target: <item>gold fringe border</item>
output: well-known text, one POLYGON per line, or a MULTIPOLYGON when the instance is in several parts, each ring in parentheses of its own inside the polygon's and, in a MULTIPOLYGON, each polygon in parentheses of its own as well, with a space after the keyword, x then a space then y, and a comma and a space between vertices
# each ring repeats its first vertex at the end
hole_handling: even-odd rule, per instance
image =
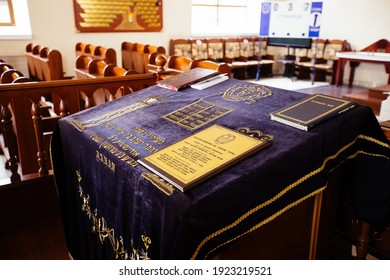
MULTIPOLYGON (((267 201, 253 208, 244 214, 235 221, 229 225, 213 233, 205 238, 198 246, 191 258, 195 260, 199 252, 204 245, 213 238, 223 233, 236 226, 248 217, 266 206, 274 202, 278 199, 284 195, 289 191, 316 174, 321 172, 325 167, 328 161, 332 160, 336 158, 343 152, 347 149, 354 145, 358 139, 361 139, 372 142, 376 144, 384 147, 390 150, 390 144, 382 142, 372 137, 364 135, 358 135, 353 141, 343 147, 335 154, 326 158, 325 159, 320 167, 310 172, 288 186, 280 192, 275 196, 267 201)), ((256 225, 255 227, 258 228, 265 224, 274 219, 281 214, 309 197, 306 196, 299 200, 299 202, 291 204, 285 208, 279 211, 262 222, 256 225)), ((362 151, 358 151, 346 158, 349 159, 356 157, 358 154, 362 154, 379 157, 383 157, 390 160, 390 158, 383 155, 377 154, 373 154, 362 151)), ((213 251, 222 246, 254 230, 250 228, 250 230, 246 232, 231 240, 219 245, 214 249, 205 255, 207 256, 213 251)), ((312 192, 309 196, 313 196, 312 192)))

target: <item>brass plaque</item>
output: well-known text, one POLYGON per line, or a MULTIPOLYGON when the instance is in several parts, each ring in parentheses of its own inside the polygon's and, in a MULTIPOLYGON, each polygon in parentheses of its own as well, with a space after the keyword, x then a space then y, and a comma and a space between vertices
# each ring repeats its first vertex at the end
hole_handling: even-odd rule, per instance
POLYGON ((260 140, 219 125, 213 125, 205 129, 173 144, 148 156, 138 160, 138 162, 183 192, 200 182, 208 178, 257 151, 269 145, 269 141, 260 140))

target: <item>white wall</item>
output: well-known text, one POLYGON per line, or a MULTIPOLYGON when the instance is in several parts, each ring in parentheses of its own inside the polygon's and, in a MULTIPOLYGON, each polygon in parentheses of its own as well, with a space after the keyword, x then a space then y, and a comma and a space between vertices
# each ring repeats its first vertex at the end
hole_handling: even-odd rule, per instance
MULTIPOLYGON (((321 23, 321 30, 320 35, 322 38, 335 39, 345 39, 349 41, 353 50, 360 50, 381 39, 386 39, 390 41, 390 19, 389 15, 390 7, 390 0, 323 0, 323 15, 321 23)), ((373 86, 387 84, 388 77, 383 64, 369 64, 365 63, 356 68, 354 85, 373 86)), ((349 73, 349 66, 347 65, 343 80, 347 80, 349 73)))
POLYGON ((79 33, 75 32, 73 0, 28 0, 29 5, 31 25, 33 36, 32 40, 12 40, 4 41, 0 40, 0 56, 11 56, 24 55, 25 46, 30 42, 58 50, 62 53, 63 59, 64 69, 68 75, 74 75, 75 45, 78 42, 82 42, 114 48, 117 52, 117 56, 118 64, 121 64, 120 48, 123 41, 136 42, 154 45, 161 45, 168 48, 169 39, 174 38, 188 37, 191 32, 191 19, 190 15, 191 7, 191 0, 163 0, 163 32, 124 32, 102 33, 79 33))
MULTIPOLYGON (((145 32, 93 33, 75 33, 74 23, 73 1, 33 0, 28 0, 30 11, 31 25, 33 36, 32 40, 16 40, 0 41, 0 56, 19 55, 24 55, 25 46, 30 42, 60 50, 63 55, 64 67, 68 75, 73 75, 74 56, 74 47, 77 42, 83 42, 115 48, 120 62, 120 46, 123 41, 136 42, 164 46, 168 49, 169 38, 187 38, 191 36, 191 0, 163 0, 163 32, 145 32)), ((387 14, 390 10, 390 0, 322 0, 324 4, 320 37, 334 39, 345 39, 349 41, 354 49, 359 50, 382 38, 390 40, 390 18, 387 14)), ((386 84, 388 76, 385 72, 383 65, 369 64, 362 64, 356 69, 355 84, 372 86, 386 84)), ((347 78, 349 71, 348 66, 344 77, 347 78)))

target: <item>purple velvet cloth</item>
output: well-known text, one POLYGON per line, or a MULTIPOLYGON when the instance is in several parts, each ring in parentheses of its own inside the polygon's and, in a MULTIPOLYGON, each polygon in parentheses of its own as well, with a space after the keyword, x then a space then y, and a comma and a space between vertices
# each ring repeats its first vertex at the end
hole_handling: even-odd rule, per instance
POLYGON ((55 131, 52 142, 52 159, 69 249, 74 259, 130 259, 134 258, 167 259, 199 259, 210 258, 235 238, 301 199, 312 196, 320 189, 326 186, 331 170, 339 165, 345 167, 346 191, 353 201, 357 216, 379 227, 386 227, 390 221, 390 149, 376 119, 370 108, 361 105, 306 132, 270 120, 269 113, 308 96, 305 94, 273 88, 270 96, 250 101, 242 99, 245 95, 240 89, 234 92, 242 101, 223 98, 223 93, 237 85, 246 90, 250 87, 261 88, 260 86, 237 80, 230 79, 220 84, 201 91, 189 88, 177 92, 155 86, 62 119, 55 131), (171 195, 166 194, 141 175, 148 170, 140 165, 134 166, 104 145, 108 143, 135 160, 151 154, 145 146, 161 149, 212 124, 218 124, 234 129, 245 127, 251 130, 259 130, 274 137, 271 145, 223 171, 185 193, 175 189, 171 195), (197 129, 191 131, 162 117, 201 99, 230 110, 227 114, 197 129), (159 96, 160 102, 123 113, 98 124, 90 120, 144 100, 151 96, 159 96), (75 121, 87 125, 80 131, 74 126, 75 121), (165 140, 158 143, 150 134, 165 140))

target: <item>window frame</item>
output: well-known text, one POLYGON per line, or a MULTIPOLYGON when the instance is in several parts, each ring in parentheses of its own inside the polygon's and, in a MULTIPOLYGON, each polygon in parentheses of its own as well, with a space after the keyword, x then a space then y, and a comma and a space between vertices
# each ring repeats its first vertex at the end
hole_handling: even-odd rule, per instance
MULTIPOLYGON (((218 25, 221 21, 220 9, 227 8, 244 8, 246 11, 246 15, 248 15, 250 7, 254 5, 255 2, 258 6, 259 10, 259 16, 255 19, 257 23, 258 27, 256 30, 252 30, 248 32, 232 32, 235 34, 240 33, 240 35, 258 35, 260 26, 260 13, 261 1, 247 0, 242 0, 243 4, 228 4, 224 3, 224 0, 215 0, 214 4, 209 1, 201 1, 193 0, 192 3, 191 8, 196 7, 215 7, 216 11, 217 11, 215 21, 216 19, 216 25, 212 28, 216 30, 218 31, 209 33, 207 32, 201 32, 198 30, 194 30, 194 26, 191 26, 191 31, 193 36, 205 35, 210 36, 224 36, 233 34, 230 32, 223 31, 224 30, 223 26, 218 25), (196 3, 198 2, 205 2, 203 3, 196 3), (217 30, 222 30, 221 32, 217 30)), ((239 29, 244 30, 248 27, 247 23, 241 27, 245 27, 239 29)), ((191 12, 192 17, 194 17, 193 9, 191 12)), ((191 25, 194 25, 194 20, 192 20, 191 25)))

